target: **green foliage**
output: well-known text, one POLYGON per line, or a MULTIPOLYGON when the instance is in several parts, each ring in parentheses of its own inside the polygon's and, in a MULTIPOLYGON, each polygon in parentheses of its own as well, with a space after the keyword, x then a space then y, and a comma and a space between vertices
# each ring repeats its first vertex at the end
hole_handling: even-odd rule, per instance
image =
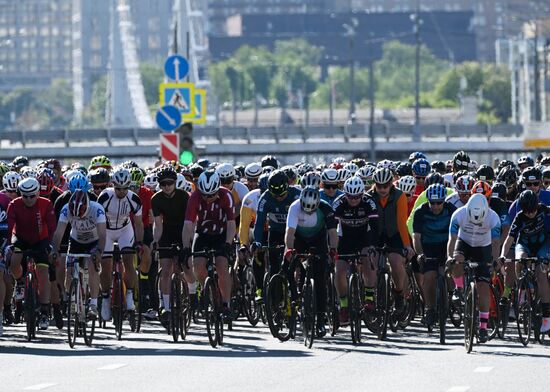
POLYGON ((147 63, 142 63, 144 64, 140 64, 140 72, 145 94, 146 101, 148 105, 159 104, 159 84, 163 82, 164 78, 164 72, 161 66, 147 63))
POLYGON ((107 99, 106 95, 107 81, 107 76, 104 75, 97 78, 97 79, 93 84, 91 100, 90 104, 83 109, 82 125, 93 127, 102 127, 105 123, 105 112, 107 99))

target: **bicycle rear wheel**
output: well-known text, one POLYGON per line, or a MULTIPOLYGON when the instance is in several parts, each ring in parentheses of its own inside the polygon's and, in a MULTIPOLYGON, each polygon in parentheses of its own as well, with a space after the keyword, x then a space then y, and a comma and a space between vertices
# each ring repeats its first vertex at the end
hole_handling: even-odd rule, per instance
POLYGON ((448 300, 447 288, 445 278, 444 276, 439 276, 437 280, 437 285, 436 308, 438 311, 438 320, 439 328, 440 344, 445 344, 446 336, 446 323, 448 311, 447 298, 448 300))
POLYGON ((380 296, 379 298, 380 302, 377 307, 378 308, 379 316, 378 323, 379 321, 378 335, 379 340, 385 340, 387 336, 387 330, 389 321, 390 313, 390 301, 391 303, 390 294, 391 286, 390 277, 388 273, 384 273, 381 277, 381 279, 378 284, 378 288, 380 296))
POLYGON ((214 348, 217 346, 218 342, 217 336, 216 329, 218 314, 218 310, 216 307, 216 303, 214 289, 214 283, 211 277, 207 277, 206 282, 205 280, 204 290, 201 291, 201 296, 203 297, 204 309, 204 313, 206 325, 207 333, 210 345, 214 348))
POLYGON ((252 326, 256 326, 258 324, 260 317, 260 304, 256 303, 255 295, 256 293, 256 287, 257 287, 252 269, 247 265, 244 270, 245 282, 245 286, 243 290, 243 309, 246 317, 248 321, 252 326))
POLYGON ((73 349, 78 335, 79 323, 78 295, 77 293, 78 289, 78 281, 75 279, 73 279, 70 286, 68 295, 67 312, 67 324, 68 342, 70 347, 73 349))
POLYGON ((181 287, 179 283, 179 277, 177 273, 173 273, 171 277, 170 304, 171 311, 170 314, 170 329, 174 342, 177 342, 179 338, 179 329, 180 325, 179 320, 181 309, 181 287))
POLYGON ((24 303, 24 311, 26 323, 26 329, 27 341, 31 341, 34 337, 35 339, 37 324, 37 311, 38 303, 36 293, 36 283, 33 275, 29 273, 26 277, 26 285, 24 303))
POLYGON ((348 297, 349 301, 349 312, 351 335, 353 344, 361 344, 361 325, 362 295, 362 291, 360 286, 359 277, 357 273, 353 273, 349 279, 348 297))
POLYGON ((516 320, 519 338, 521 343, 525 346, 527 346, 530 339, 532 328, 532 318, 531 316, 533 307, 532 304, 532 299, 531 290, 529 287, 529 282, 523 277, 518 283, 517 288, 518 286, 516 301, 517 301, 516 310, 517 308, 516 320))
POLYGON ((178 326, 181 339, 185 341, 190 323, 191 315, 191 307, 189 294, 189 290, 186 281, 182 280, 181 275, 179 278, 180 293, 179 297, 180 299, 179 326, 178 326))
POLYGON ((408 280, 408 294, 404 296, 405 310, 405 314, 402 319, 397 320, 397 326, 401 329, 405 329, 410 323, 414 318, 416 311, 416 299, 418 295, 418 289, 416 286, 414 278, 412 271, 407 268, 408 280))
POLYGON ((283 342, 289 340, 291 336, 291 320, 293 316, 293 309, 291 305, 290 295, 288 282, 285 276, 281 274, 274 274, 271 278, 267 285, 265 296, 265 306, 267 323, 271 332, 272 336, 283 342))
POLYGON ((335 279, 335 275, 332 271, 327 278, 327 317, 329 325, 331 337, 335 335, 339 327, 339 306, 338 302, 339 300, 334 283, 335 279))
POLYGON ((112 312, 113 322, 115 329, 115 335, 118 341, 122 339, 122 334, 124 299, 124 295, 122 282, 122 278, 120 274, 116 272, 114 275, 112 293, 112 312))
POLYGON ((304 339, 304 343, 306 347, 311 348, 314 342, 316 325, 316 318, 317 314, 315 292, 315 283, 313 279, 310 279, 306 282, 303 294, 301 319, 302 323, 302 332, 304 339))
POLYGON ((477 290, 474 282, 471 282, 467 293, 465 302, 464 319, 464 330, 465 348, 468 354, 472 351, 475 332, 476 327, 475 323, 476 319, 477 299, 477 290))

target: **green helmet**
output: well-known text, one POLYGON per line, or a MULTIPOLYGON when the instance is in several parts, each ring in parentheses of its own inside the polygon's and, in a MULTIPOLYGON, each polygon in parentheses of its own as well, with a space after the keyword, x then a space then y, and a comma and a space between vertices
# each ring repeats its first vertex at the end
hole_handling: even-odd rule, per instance
POLYGON ((144 183, 145 174, 143 170, 137 167, 130 168, 131 182, 136 184, 136 185, 140 186, 144 183))
POLYGON ((11 170, 10 169, 8 165, 4 162, 1 162, 0 160, 0 180, 4 175, 4 174, 11 170))
POLYGON ((111 169, 111 163, 109 159, 105 156, 104 155, 100 155, 92 158, 90 164, 90 170, 93 169, 102 167, 104 168, 111 169))

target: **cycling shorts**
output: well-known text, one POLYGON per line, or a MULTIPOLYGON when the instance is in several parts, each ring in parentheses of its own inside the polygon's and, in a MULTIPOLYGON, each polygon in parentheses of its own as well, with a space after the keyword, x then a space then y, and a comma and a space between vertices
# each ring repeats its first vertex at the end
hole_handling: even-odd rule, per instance
POLYGON ((455 257, 458 254, 463 255, 465 260, 469 260, 478 263, 474 273, 476 281, 490 282, 491 275, 490 275, 492 260, 492 245, 477 247, 472 247, 468 244, 459 238, 456 244, 454 253, 455 257))
POLYGON ((229 258, 225 248, 226 238, 226 233, 221 233, 223 234, 215 235, 195 234, 193 245, 193 252, 199 252, 212 249, 215 250, 215 256, 219 257, 217 256, 229 258))
MULTIPOLYGON (((133 226, 129 224, 119 229, 115 230, 106 229, 106 241, 105 246, 104 253, 113 252, 115 242, 118 242, 119 248, 121 250, 127 248, 133 248, 135 240, 133 226)), ((110 255, 104 256, 102 257, 111 257, 110 255)))
MULTIPOLYGON (((182 233, 180 228, 176 228, 169 226, 163 226, 163 232, 158 244, 160 248, 161 247, 170 247, 175 244, 181 247, 182 245, 182 233)), ((172 251, 168 250, 159 250, 159 259, 169 259, 175 256, 172 251)))
POLYGON ((22 240, 17 239, 13 236, 12 241, 14 252, 21 251, 33 251, 37 253, 33 255, 37 264, 49 265, 49 259, 50 245, 48 239, 41 240, 34 244, 30 244, 22 240))
POLYGON ((524 244, 516 243, 515 248, 515 258, 520 258, 522 253, 526 253, 527 257, 531 257, 548 258, 550 251, 550 243, 547 241, 539 247, 530 247, 524 244))
POLYGON ((144 228, 143 244, 149 247, 153 241, 152 226, 149 226, 144 228))
MULTIPOLYGON (((77 254, 90 254, 94 252, 98 244, 98 240, 91 243, 84 244, 77 241, 72 238, 69 238, 69 242, 68 253, 77 254)), ((66 257, 66 264, 67 268, 73 267, 74 263, 76 259, 72 257, 66 257)))
POLYGON ((338 253, 343 254, 348 254, 358 252, 363 251, 361 250, 373 244, 369 244, 368 239, 366 235, 350 235, 346 236, 339 237, 338 248, 338 253))
POLYGON ((404 249, 404 246, 401 237, 399 233, 398 233, 394 235, 390 237, 389 237, 384 234, 381 235, 379 241, 379 246, 382 247, 386 246, 392 249, 404 249))

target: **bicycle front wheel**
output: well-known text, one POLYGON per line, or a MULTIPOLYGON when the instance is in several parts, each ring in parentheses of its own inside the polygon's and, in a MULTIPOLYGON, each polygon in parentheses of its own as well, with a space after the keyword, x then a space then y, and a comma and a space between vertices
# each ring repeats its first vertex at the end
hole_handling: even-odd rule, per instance
POLYGON ((267 323, 271 332, 272 336, 284 342, 290 339, 292 332, 292 320, 294 311, 291 302, 288 282, 285 276, 281 274, 274 274, 271 278, 266 287, 265 298, 265 307, 267 323))
POLYGON ((531 290, 529 286, 529 282, 523 277, 518 283, 517 287, 518 287, 516 299, 517 303, 516 308, 517 309, 516 320, 519 338, 521 343, 525 346, 527 346, 530 340, 532 325, 532 318, 531 316, 533 308, 531 290))
POLYGON ((80 316, 78 306, 78 281, 75 279, 73 279, 70 286, 68 295, 67 312, 67 324, 68 342, 70 347, 73 349, 78 335, 79 321, 80 316))
POLYGON ((353 344, 361 344, 361 321, 362 301, 361 299, 362 295, 362 291, 360 286, 359 277, 357 273, 353 273, 349 279, 348 297, 349 301, 349 312, 351 335, 353 344))
POLYGON ((170 316, 170 329, 174 342, 177 342, 179 338, 179 317, 181 310, 181 300, 180 296, 181 292, 181 287, 179 283, 179 277, 177 273, 173 273, 171 277, 171 287, 169 300, 171 309, 170 316))
POLYGON ((446 334, 446 324, 448 309, 447 300, 448 298, 446 282, 444 276, 439 276, 437 282, 437 287, 436 308, 438 311, 438 320, 439 328, 440 344, 445 344, 446 334))
POLYGON ((214 291, 215 287, 212 278, 208 277, 205 282, 204 288, 201 292, 202 299, 204 304, 204 312, 206 324, 207 333, 210 345, 214 348, 217 346, 218 340, 216 334, 216 327, 218 314, 218 310, 216 306, 216 300, 214 291))
POLYGON ((124 295, 121 275, 119 273, 115 273, 113 284, 112 293, 112 312, 113 322, 115 329, 115 333, 117 340, 122 340, 123 311, 124 305, 124 295))
POLYGON ((473 346, 473 342, 475 334, 476 325, 475 324, 476 320, 477 298, 477 290, 474 282, 471 282, 466 296, 464 315, 464 334, 465 348, 468 354, 472 351, 473 346))
POLYGON ((316 318, 317 314, 315 292, 315 283, 313 279, 309 279, 306 283, 305 288, 303 294, 301 322, 302 320, 302 332, 304 339, 304 343, 306 347, 310 348, 312 347, 315 335, 316 323, 316 318))
POLYGON ((36 296, 36 283, 32 274, 28 274, 26 280, 26 286, 24 302, 25 315, 26 325, 27 341, 31 341, 35 337, 37 325, 37 312, 38 302, 36 296))
POLYGON ((491 340, 499 333, 500 321, 502 318, 500 314, 499 302, 500 300, 500 295, 496 287, 492 284, 489 285, 490 291, 490 308, 488 324, 488 339, 491 340))

